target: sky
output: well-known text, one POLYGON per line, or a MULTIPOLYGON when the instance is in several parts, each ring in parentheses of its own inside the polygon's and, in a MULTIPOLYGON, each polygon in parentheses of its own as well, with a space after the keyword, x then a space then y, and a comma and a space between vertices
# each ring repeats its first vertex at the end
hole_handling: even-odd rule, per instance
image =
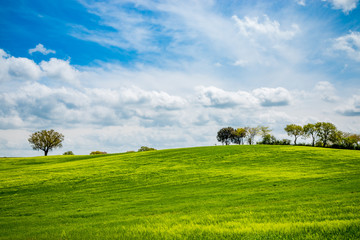
POLYGON ((45 129, 53 129, 65 135, 63 148, 54 150, 50 155, 61 154, 66 151, 72 151, 76 154, 87 154, 96 150, 114 153, 136 150, 143 145, 160 149, 216 145, 216 132, 223 127, 268 126, 277 138, 292 138, 287 136, 284 127, 292 123, 301 125, 318 122, 332 122, 342 131, 360 134, 360 0, 281 0, 277 1, 241 0, 110 0, 106 1, 86 0, 18 0, 1 0, 0 5, 0 156, 42 156, 43 152, 33 150, 27 140, 31 133, 45 129))

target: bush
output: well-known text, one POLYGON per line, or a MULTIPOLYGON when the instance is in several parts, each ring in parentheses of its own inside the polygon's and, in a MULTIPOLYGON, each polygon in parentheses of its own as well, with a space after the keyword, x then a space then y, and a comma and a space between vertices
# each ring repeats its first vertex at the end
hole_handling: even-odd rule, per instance
POLYGON ((267 134, 266 134, 261 142, 256 143, 258 144, 273 145, 290 145, 291 140, 287 139, 284 139, 280 140, 276 139, 273 135, 267 134))
POLYGON ((64 152, 63 155, 73 155, 75 154, 71 151, 66 151, 68 152, 64 152))
POLYGON ((140 152, 147 151, 151 151, 156 150, 156 149, 145 146, 143 146, 137 151, 140 152))
POLYGON ((283 139, 281 140, 277 140, 277 143, 275 144, 280 145, 290 145, 291 141, 292 140, 287 139, 283 139))
POLYGON ((89 154, 91 155, 103 154, 107 154, 107 152, 98 151, 94 151, 89 154))

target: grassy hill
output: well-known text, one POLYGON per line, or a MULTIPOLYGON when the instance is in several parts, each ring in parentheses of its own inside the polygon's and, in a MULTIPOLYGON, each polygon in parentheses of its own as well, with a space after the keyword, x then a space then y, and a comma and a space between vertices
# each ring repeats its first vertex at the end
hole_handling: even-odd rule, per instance
POLYGON ((27 158, 0 158, 0 239, 360 239, 360 151, 327 149, 307 147, 279 146, 223 146, 165 150, 148 152, 89 156, 58 156, 27 158))

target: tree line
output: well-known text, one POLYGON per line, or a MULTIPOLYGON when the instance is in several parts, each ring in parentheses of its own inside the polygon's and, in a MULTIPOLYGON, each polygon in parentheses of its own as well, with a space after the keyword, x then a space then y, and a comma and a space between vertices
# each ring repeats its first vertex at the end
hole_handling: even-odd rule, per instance
POLYGON ((290 124, 286 126, 284 130, 286 131, 288 135, 294 137, 294 145, 297 145, 297 139, 300 137, 305 138, 303 139, 311 138, 311 146, 341 148, 351 149, 355 149, 360 150, 360 135, 358 134, 346 132, 337 129, 335 125, 329 122, 318 122, 313 124, 309 123, 303 126, 294 124, 290 124))
MULTIPOLYGON (((308 145, 322 147, 328 147, 360 150, 360 135, 352 133, 345 132, 338 130, 334 124, 327 122, 318 122, 313 124, 309 123, 303 126, 294 124, 287 125, 284 129, 288 135, 294 137, 294 145, 298 145, 297 141, 300 137, 303 139, 311 138, 311 144, 307 144, 301 143, 300 145, 308 145)), ((237 128, 227 127, 220 129, 217 133, 217 140, 223 144, 228 145, 232 143, 235 144, 243 144, 246 142, 250 145, 254 144, 254 140, 256 136, 261 136, 262 140, 256 143, 259 144, 286 145, 290 145, 291 140, 287 139, 278 140, 275 136, 271 135, 271 128, 264 126, 259 126, 255 127, 245 127, 237 128)))
POLYGON ((286 139, 279 140, 269 133, 271 133, 271 129, 266 126, 258 126, 256 127, 243 127, 235 129, 232 127, 228 127, 220 129, 217 133, 217 140, 223 144, 228 145, 232 143, 237 144, 243 144, 247 142, 250 146, 251 145, 255 144, 255 138, 258 134, 262 137, 262 141, 256 144, 267 144, 286 145, 290 145, 290 140, 286 139))

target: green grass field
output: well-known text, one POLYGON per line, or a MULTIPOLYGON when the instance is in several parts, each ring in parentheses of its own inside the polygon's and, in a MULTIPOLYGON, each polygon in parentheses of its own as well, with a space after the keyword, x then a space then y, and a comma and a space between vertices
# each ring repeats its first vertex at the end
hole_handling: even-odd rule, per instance
POLYGON ((136 153, 116 154, 89 156, 58 156, 27 158, 0 158, 0 239, 360 239, 360 151, 287 146, 224 146, 166 150, 136 153))

